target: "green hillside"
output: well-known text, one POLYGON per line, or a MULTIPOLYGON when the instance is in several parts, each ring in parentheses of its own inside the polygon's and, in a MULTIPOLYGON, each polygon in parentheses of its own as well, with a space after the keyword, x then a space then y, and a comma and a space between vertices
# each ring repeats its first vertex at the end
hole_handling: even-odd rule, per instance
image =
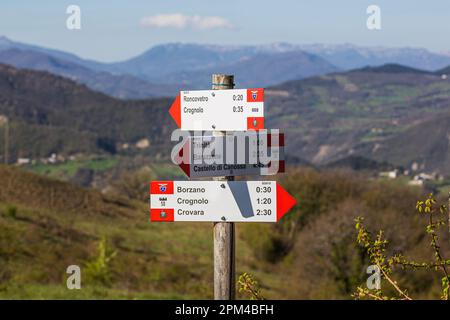
MULTIPOLYGON (((34 158, 47 157, 52 153, 63 154, 67 155, 81 153, 116 153, 118 144, 132 144, 144 138, 149 140, 154 157, 161 151, 168 152, 162 145, 167 142, 166 138, 175 127, 172 121, 167 115, 167 107, 170 103, 169 99, 125 101, 112 98, 100 93, 94 92, 85 87, 67 79, 44 72, 40 72, 25 70, 18 70, 5 65, 0 65, 0 114, 9 118, 10 122, 9 142, 10 148, 9 152, 13 160, 18 157, 30 157, 34 158)), ((0 149, 3 155, 4 145, 4 130, 0 129, 0 149)))
POLYGON ((369 159, 385 161, 395 165, 409 166, 415 161, 427 171, 436 170, 446 175, 450 169, 449 163, 440 160, 450 156, 447 149, 438 148, 438 138, 445 143, 448 126, 440 128, 423 126, 427 131, 420 140, 407 138, 408 143, 391 144, 391 141, 401 141, 401 135, 413 128, 422 128, 421 124, 430 121, 442 123, 437 120, 450 114, 450 81, 437 75, 397 65, 388 65, 380 67, 374 67, 289 82, 270 88, 266 90, 268 110, 266 117, 268 127, 287 128, 287 152, 303 158, 317 165, 326 165, 351 156, 361 156, 369 159), (432 148, 431 161, 423 161, 423 154, 417 152, 425 141, 432 148), (377 149, 384 149, 378 156, 377 149))
MULTIPOLYGON (((147 203, 104 194, 95 191, 84 189, 10 167, 0 166, 0 263, 0 298, 154 298, 212 298, 212 224, 158 224, 149 222, 147 203), (107 280, 103 278, 103 274, 86 275, 88 263, 98 257, 97 246, 105 238, 108 251, 117 253, 108 265, 107 280), (71 263, 82 267, 82 291, 71 291, 66 288, 65 281, 66 277, 65 270, 71 263)), ((238 251, 242 271, 252 269, 258 264, 251 252, 251 247, 240 239, 238 251)), ((284 296, 280 291, 282 277, 272 277, 269 270, 261 270, 257 273, 271 279, 270 292, 275 295, 284 296)))
MULTIPOLYGON (((105 194, 75 186, 10 167, 0 166, 0 297, 9 299, 24 298, 40 299, 45 298, 181 298, 212 299, 212 225, 208 223, 183 223, 161 224, 149 222, 146 201, 147 184, 144 177, 137 185, 143 189, 134 197, 117 196, 117 191, 105 194), (82 290, 68 290, 65 285, 67 265, 78 264, 82 271, 82 290), (91 266, 100 260, 105 262, 104 267, 97 269, 91 266), (101 260, 102 254, 112 259, 101 260)), ((417 189, 410 189, 381 182, 369 182, 365 177, 345 171, 332 171, 320 172, 309 169, 289 168, 290 174, 278 178, 283 185, 300 203, 278 224, 237 224, 237 273, 250 272, 261 285, 263 295, 272 299, 300 299, 321 298, 348 299, 355 288, 366 280, 367 258, 355 244, 354 216, 364 215, 371 229, 385 228, 394 250, 402 252, 419 260, 432 257, 422 230, 426 222, 414 213, 415 200, 420 196, 417 189)), ((428 299, 439 289, 440 279, 427 273, 403 273, 400 282, 410 288, 411 295, 428 299)), ((448 252, 446 236, 443 251, 448 252)), ((240 294, 238 298, 249 298, 240 294)))

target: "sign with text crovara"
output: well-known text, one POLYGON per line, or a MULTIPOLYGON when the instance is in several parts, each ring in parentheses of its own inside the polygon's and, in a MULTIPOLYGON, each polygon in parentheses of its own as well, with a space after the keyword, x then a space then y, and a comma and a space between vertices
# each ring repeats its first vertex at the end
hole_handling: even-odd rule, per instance
POLYGON ((251 131, 242 132, 238 131, 225 135, 220 136, 206 135, 195 135, 189 136, 184 144, 180 144, 181 147, 178 153, 174 153, 174 163, 178 164, 189 178, 248 175, 272 175, 285 172, 284 143, 285 145, 284 133, 279 133, 279 130, 271 130, 276 132, 267 133, 267 130, 251 131))
POLYGON ((275 181, 157 181, 151 181, 150 186, 150 221, 157 222, 188 221, 195 222, 278 222, 290 208, 295 205, 296 200, 290 195, 275 181))
POLYGON ((209 90, 183 91, 176 98, 169 111, 170 114, 181 130, 208 130, 227 131, 258 130, 264 128, 264 89, 260 88, 252 89, 209 90))

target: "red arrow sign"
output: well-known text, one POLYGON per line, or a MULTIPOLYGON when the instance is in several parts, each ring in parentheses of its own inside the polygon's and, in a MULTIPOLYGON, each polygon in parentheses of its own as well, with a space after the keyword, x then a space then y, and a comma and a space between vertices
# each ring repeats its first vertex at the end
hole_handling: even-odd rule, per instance
POLYGON ((277 182, 276 186, 277 190, 276 189, 277 207, 277 221, 278 221, 296 204, 296 200, 280 185, 277 182))
POLYGON ((181 112, 180 95, 178 95, 169 110, 169 112, 172 117, 176 123, 179 129, 180 127, 181 129, 181 112))

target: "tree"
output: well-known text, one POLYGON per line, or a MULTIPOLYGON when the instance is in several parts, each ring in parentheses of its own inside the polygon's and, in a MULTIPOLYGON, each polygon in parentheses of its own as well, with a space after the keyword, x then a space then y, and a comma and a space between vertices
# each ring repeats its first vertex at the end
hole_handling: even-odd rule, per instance
POLYGON ((449 300, 449 273, 450 259, 445 259, 442 252, 438 230, 448 224, 447 212, 447 208, 445 204, 438 205, 436 200, 431 193, 427 199, 417 201, 416 208, 419 214, 426 215, 428 219, 428 223, 425 230, 430 239, 430 245, 434 257, 433 261, 418 262, 407 258, 402 253, 396 253, 389 257, 385 254, 389 243, 384 237, 384 233, 381 229, 374 238, 364 225, 364 219, 360 217, 355 219, 357 235, 357 243, 365 249, 372 263, 377 266, 380 273, 381 278, 388 283, 395 293, 394 295, 386 294, 381 288, 373 289, 358 287, 353 296, 358 299, 362 299, 366 298, 378 300, 396 299, 409 300, 413 299, 406 289, 401 287, 394 277, 394 272, 398 266, 403 269, 418 270, 424 270, 441 273, 441 294, 440 298, 444 300, 449 300))

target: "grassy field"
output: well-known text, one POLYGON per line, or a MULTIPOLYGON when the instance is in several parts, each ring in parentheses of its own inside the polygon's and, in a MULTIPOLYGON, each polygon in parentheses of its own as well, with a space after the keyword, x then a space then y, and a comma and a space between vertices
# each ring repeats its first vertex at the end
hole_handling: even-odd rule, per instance
MULTIPOLYGON (((213 227, 211 223, 149 223, 147 202, 86 189, 13 167, 0 167, 0 299, 211 299, 213 295, 213 227), (69 290, 66 286, 66 270, 69 265, 78 265, 81 269, 81 290, 69 290)), ((369 181, 355 172, 341 171, 320 172, 310 169, 290 169, 291 173, 276 179, 298 200, 298 205, 277 224, 236 224, 236 275, 248 272, 260 283, 263 296, 270 299, 350 299, 357 285, 365 284, 368 259, 355 244, 354 217, 364 216, 369 227, 375 231, 382 228, 393 245, 389 252, 400 250, 420 262, 431 257, 428 239, 423 236, 423 220, 414 215, 415 201, 422 196, 420 188, 411 188, 389 181, 369 181)), ((399 283, 410 288, 410 293, 423 299, 433 297, 440 285, 440 278, 427 274, 412 275, 400 273, 399 283)), ((145 169, 142 195, 148 192, 145 169)), ((444 253, 449 253, 446 239, 442 244, 444 253)), ((169 167, 160 168, 162 174, 167 175, 169 167)), ((238 299, 248 299, 247 295, 240 293, 238 299)))
POLYGON ((91 158, 88 158, 76 160, 53 164, 36 164, 25 167, 30 170, 39 174, 44 175, 51 177, 60 179, 67 180, 73 177, 79 169, 89 169, 97 171, 102 171, 110 169, 117 165, 119 159, 111 157, 95 157, 91 158))
MULTIPOLYGON (((50 298, 63 299, 71 298, 90 299, 170 299, 174 298, 189 299, 212 298, 212 223, 188 223, 158 224, 149 222, 147 205, 141 202, 105 196, 97 192, 83 189, 13 168, 0 167, 1 184, 0 199, 0 299, 46 299, 50 298), (100 275, 83 276, 88 264, 99 256, 97 245, 105 238, 108 249, 117 253, 104 270, 108 280, 104 280, 100 275), (82 268, 82 290, 68 290, 66 286, 66 268, 74 263, 82 268)), ((250 271, 265 279, 269 286, 266 293, 283 298, 283 293, 276 293, 281 286, 282 276, 274 274, 271 269, 264 269, 254 256, 248 243, 242 239, 239 225, 237 244, 238 272, 250 271)))

